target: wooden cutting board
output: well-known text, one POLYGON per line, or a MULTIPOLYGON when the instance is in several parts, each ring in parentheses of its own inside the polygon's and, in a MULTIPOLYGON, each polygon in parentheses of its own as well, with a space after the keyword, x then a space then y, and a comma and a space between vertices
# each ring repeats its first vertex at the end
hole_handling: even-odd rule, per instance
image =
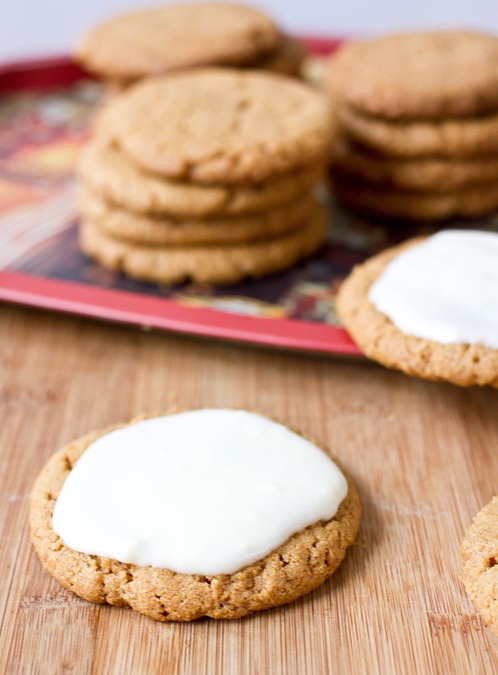
POLYGON ((0 389, 1 601, 0 673, 71 673, 251 675, 350 673, 498 673, 498 642, 485 627, 459 582, 461 538, 474 515, 498 489, 498 390, 468 389, 420 381, 360 360, 343 360, 228 345, 4 306, 0 306, 0 389), (164 410, 174 404, 184 407, 224 406, 259 410, 277 416, 331 447, 353 476, 359 488, 364 512, 360 536, 338 572, 317 591, 290 605, 235 621, 200 620, 189 624, 160 624, 125 609, 90 605, 64 590, 42 569, 30 545, 27 527, 29 493, 36 475, 52 452, 79 435, 141 413, 164 410))

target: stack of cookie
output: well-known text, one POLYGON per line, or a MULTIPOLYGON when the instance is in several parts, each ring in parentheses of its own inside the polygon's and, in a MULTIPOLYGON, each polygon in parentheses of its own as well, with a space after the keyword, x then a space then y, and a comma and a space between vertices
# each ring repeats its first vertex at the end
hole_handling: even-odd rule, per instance
POLYGON ((187 280, 208 283, 229 283, 249 276, 256 277, 286 268, 316 250, 324 241, 327 224, 323 206, 315 199, 314 190, 323 175, 332 144, 332 111, 326 96, 302 83, 274 73, 213 68, 186 71, 138 83, 112 99, 100 115, 95 136, 84 152, 79 171, 81 186, 81 242, 82 250, 105 266, 136 278, 155 282, 178 283, 187 280))
POLYGON ((457 31, 395 35, 347 45, 330 59, 325 87, 333 99, 342 138, 334 150, 332 166, 333 187, 338 197, 349 206, 371 214, 393 218, 440 220, 455 216, 469 217, 488 213, 498 208, 498 38, 483 34, 457 31))
POLYGON ((76 57, 83 67, 110 85, 113 91, 121 90, 142 78, 193 67, 212 65, 267 69, 291 75, 299 74, 301 64, 306 54, 306 49, 300 41, 282 33, 270 17, 255 9, 244 5, 217 3, 188 3, 155 7, 117 16, 99 25, 87 34, 77 49, 76 57))

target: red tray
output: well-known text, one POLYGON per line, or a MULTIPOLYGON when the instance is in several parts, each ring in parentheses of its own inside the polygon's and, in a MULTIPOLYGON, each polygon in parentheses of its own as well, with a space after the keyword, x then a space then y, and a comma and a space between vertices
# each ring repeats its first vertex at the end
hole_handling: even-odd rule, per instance
MULTIPOLYGON (((88 136, 88 119, 102 95, 99 85, 82 72, 68 57, 6 64, 0 68, 0 300, 137 325, 291 349, 346 355, 359 355, 359 350, 338 322, 335 313, 335 298, 338 287, 353 265, 385 247, 413 233, 415 229, 368 220, 342 210, 330 200, 331 226, 327 244, 312 258, 284 273, 258 280, 215 288, 190 284, 168 287, 136 282, 104 270, 81 254, 77 245, 78 216, 75 201, 74 164, 78 149, 88 136)), ((313 53, 319 57, 336 48, 338 40, 307 39, 313 53)))

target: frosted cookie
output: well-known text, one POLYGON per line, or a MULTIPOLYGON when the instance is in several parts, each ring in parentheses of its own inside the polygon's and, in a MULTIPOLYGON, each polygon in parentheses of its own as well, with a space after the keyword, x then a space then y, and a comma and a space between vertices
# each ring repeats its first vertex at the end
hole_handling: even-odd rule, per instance
POLYGON ((391 120, 403 120, 473 116, 498 111, 498 37, 479 33, 455 30, 434 32, 398 34, 347 44, 330 58, 326 87, 336 96, 350 107, 367 114, 391 120))
POLYGON ((233 283, 247 277, 257 277, 283 270, 315 252, 324 242, 327 229, 327 220, 322 207, 315 209, 302 225, 287 233, 257 241, 229 245, 149 246, 130 243, 110 236, 91 220, 83 221, 80 228, 80 245, 83 252, 107 268, 141 280, 159 283, 181 283, 188 280, 211 284, 233 283))
POLYGON ((279 32, 270 18, 254 8, 236 4, 214 3, 190 3, 150 8, 117 16, 99 25, 87 34, 77 49, 76 56, 86 69, 105 79, 129 81, 156 74, 203 65, 242 65, 251 63, 276 49, 279 43, 279 32))
POLYGON ((310 195, 280 207, 258 213, 233 217, 205 219, 174 220, 163 215, 151 216, 138 214, 110 205, 87 188, 80 193, 80 211, 84 219, 92 221, 112 237, 139 244, 176 245, 228 244, 254 241, 276 236, 292 230, 303 223, 317 207, 317 200, 310 195))
POLYGON ((343 140, 334 147, 331 166, 334 173, 371 183, 371 187, 376 185, 389 188, 400 188, 406 190, 428 191, 433 193, 450 192, 457 189, 480 185, 489 189, 492 183, 498 181, 498 157, 486 156, 459 159, 434 157, 416 158, 408 158, 391 157, 374 153, 365 148, 343 140))
POLYGON ((494 497, 476 516, 473 522, 466 532, 462 545, 462 553, 463 569, 462 580, 470 597, 485 621, 494 633, 498 636, 498 599, 496 593, 496 589, 498 582, 498 497, 494 497))
POLYGON ((380 117, 367 116, 348 106, 337 103, 335 107, 336 115, 348 137, 359 143, 380 153, 397 157, 416 157, 433 156, 453 158, 467 157, 479 155, 490 155, 498 153, 498 112, 494 111, 486 115, 462 118, 449 118, 435 120, 387 121, 380 117))
POLYGON ((392 187, 379 186, 357 180, 351 181, 339 176, 335 175, 332 182, 334 191, 341 201, 351 207, 369 214, 388 218, 404 220, 442 220, 457 216, 467 217, 484 215, 498 208, 498 192, 492 183, 478 184, 456 190, 443 192, 436 191, 428 192, 408 190, 392 187))
POLYGON ((200 183, 222 183, 261 182, 294 171, 324 163, 328 157, 334 136, 331 105, 324 94, 299 81, 269 72, 220 69, 200 69, 142 82, 111 100, 99 119, 98 134, 114 142, 138 166, 169 178, 200 183))
POLYGON ((107 201, 126 209, 141 213, 157 213, 168 214, 174 218, 197 218, 254 213, 284 205, 298 198, 319 182, 323 175, 323 166, 315 166, 285 174, 265 182, 236 185, 213 184, 205 185, 167 180, 155 174, 141 170, 122 152, 95 139, 88 143, 81 154, 78 165, 78 172, 80 180, 107 201))
POLYGON ((338 567, 357 534, 361 509, 355 487, 327 453, 304 437, 267 418, 243 411, 206 409, 151 418, 89 434, 65 447, 49 460, 37 480, 32 493, 30 520, 32 541, 44 568, 69 590, 90 602, 130 607, 158 621, 187 621, 205 616, 221 619, 241 617, 249 613, 288 603, 322 584, 338 567))
POLYGON ((425 239, 416 239, 385 251, 356 267, 340 288, 337 305, 340 320, 363 352, 369 357, 389 367, 401 370, 408 374, 432 380, 445 380, 461 386, 484 385, 498 387, 498 298, 496 291, 498 284, 498 233, 466 230, 447 230, 425 239))

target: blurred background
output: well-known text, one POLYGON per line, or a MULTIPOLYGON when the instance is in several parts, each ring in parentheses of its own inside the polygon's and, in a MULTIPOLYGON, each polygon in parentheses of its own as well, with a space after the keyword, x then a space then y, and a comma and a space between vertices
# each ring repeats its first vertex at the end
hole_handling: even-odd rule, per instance
MULTIPOLYGON (((412 1, 376 0, 260 0, 251 4, 259 6, 274 16, 278 23, 290 32, 303 35, 344 36, 358 36, 376 34, 387 31, 418 28, 425 29, 445 27, 466 27, 498 33, 498 0, 418 0, 412 1)), ((82 34, 92 25, 106 17, 125 10, 160 4, 158 1, 134 0, 2 0, 0 12, 0 61, 15 60, 33 56, 58 55, 67 53, 82 34)))

